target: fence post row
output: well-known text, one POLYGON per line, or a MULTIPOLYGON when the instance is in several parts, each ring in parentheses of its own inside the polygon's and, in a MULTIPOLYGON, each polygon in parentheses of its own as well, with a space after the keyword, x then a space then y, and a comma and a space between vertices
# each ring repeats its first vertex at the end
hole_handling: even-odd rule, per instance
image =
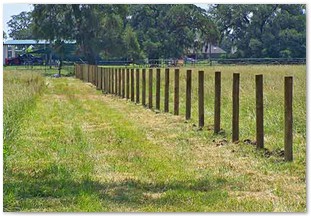
POLYGON ((198 74, 198 110, 199 126, 201 129, 204 125, 204 71, 199 71, 198 74))
POLYGON ((258 75, 254 76, 256 77, 256 140, 257 144, 256 145, 258 149, 264 148, 264 123, 263 104, 263 75, 258 75))
POLYGON ((239 84, 240 74, 238 73, 234 73, 233 76, 233 85, 232 98, 233 106, 232 113, 232 142, 238 141, 239 139, 239 84))
MULTIPOLYGON (((115 94, 123 98, 130 99, 134 102, 135 93, 135 78, 136 80, 136 103, 140 103, 140 69, 136 69, 136 79, 133 67, 130 74, 130 68, 105 68, 94 65, 86 65, 74 64, 75 77, 85 82, 89 82, 96 86, 96 89, 100 90, 104 93, 108 93, 115 94), (129 95, 131 91, 131 96, 129 95)), ((284 143, 285 161, 293 161, 293 155, 293 76, 285 77, 284 88, 284 143)), ((263 92, 263 74, 255 75, 256 92, 256 148, 260 149, 264 148, 264 115, 263 92)), ((232 142, 239 141, 239 103, 240 73, 233 73, 232 98, 232 142)), ((221 72, 215 71, 215 87, 214 110, 214 133, 220 132, 221 112, 221 72)), ((199 128, 204 127, 204 71, 198 71, 198 112, 199 128)), ((192 70, 186 70, 186 120, 191 119, 191 106, 192 70)), ((176 67, 174 79, 174 115, 179 115, 179 86, 180 70, 176 67)), ((164 102, 164 112, 169 112, 169 81, 170 77, 169 73, 170 69, 166 67, 165 71, 164 102)), ((160 111, 161 73, 161 68, 156 68, 156 109, 160 111)), ((149 80, 148 87, 149 91, 148 102, 148 108, 153 109, 153 69, 149 67, 149 80)), ((146 69, 142 68, 142 94, 141 98, 143 106, 146 106, 146 69)))
POLYGON ((192 72, 191 70, 187 70, 186 85, 186 120, 189 120, 191 117, 191 88, 192 76, 192 72))
POLYGON ((179 69, 175 69, 174 84, 174 115, 179 115, 179 69))
POLYGON ((285 122, 284 120, 285 125, 284 136, 284 149, 285 161, 292 161, 293 159, 293 149, 292 151, 293 145, 292 147, 293 141, 293 112, 292 108, 293 86, 293 77, 285 77, 284 88, 284 108, 285 112, 284 113, 285 117, 284 115, 285 122))

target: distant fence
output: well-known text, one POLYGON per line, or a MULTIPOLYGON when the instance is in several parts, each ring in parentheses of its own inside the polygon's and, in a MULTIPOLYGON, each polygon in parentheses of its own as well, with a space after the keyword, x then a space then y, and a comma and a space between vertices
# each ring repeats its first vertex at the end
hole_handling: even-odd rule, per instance
POLYGON ((134 65, 138 67, 180 67, 184 66, 197 67, 201 67, 213 65, 256 65, 260 64, 273 65, 282 65, 287 64, 291 65, 302 64, 306 64, 306 58, 236 58, 232 59, 224 58, 200 59, 185 58, 187 59, 143 59, 131 61, 127 60, 112 60, 98 61, 97 63, 98 65, 113 66, 125 66, 134 65))
MULTIPOLYGON (((89 82, 96 86, 96 89, 104 91, 103 93, 116 95, 122 98, 125 98, 149 108, 153 110, 153 72, 156 72, 155 86, 156 98, 155 110, 160 110, 161 90, 160 82, 163 71, 159 68, 144 68, 142 69, 110 67, 99 67, 95 65, 83 65, 75 64, 75 74, 77 78, 85 82, 89 82), (148 88, 148 106, 146 103, 146 88, 148 88), (149 78, 146 84, 147 69, 149 78), (140 90, 140 81, 142 85, 140 90), (140 77, 140 70, 142 73, 140 77)), ((285 118, 284 143, 284 155, 286 161, 293 161, 293 114, 292 106, 293 96, 293 77, 285 77, 284 82, 284 114, 285 118)), ((257 149, 264 149, 264 126, 263 121, 264 117, 263 94, 263 75, 255 75, 256 109, 256 143, 257 149)), ((240 73, 233 73, 232 100, 232 142, 239 142, 239 104, 240 82, 240 73)), ((164 112, 169 112, 169 83, 170 70, 174 70, 174 115, 179 115, 179 104, 180 98, 179 94, 180 72, 179 68, 170 69, 166 68, 164 72, 165 85, 164 86, 164 112)), ((214 133, 219 133, 221 121, 220 115, 221 105, 221 72, 217 71, 214 76, 215 80, 214 111, 214 133)), ((204 127, 204 70, 198 70, 198 122, 199 128, 204 127)), ((186 70, 186 120, 191 118, 192 74, 193 70, 186 70)))
MULTIPOLYGON (((24 64, 22 65, 16 65, 6 66, 4 67, 14 68, 20 70, 33 70, 44 71, 48 74, 47 72, 52 73, 50 72, 58 73, 59 67, 57 64, 53 65, 36 65, 28 64, 30 65, 24 64)), ((75 73, 74 62, 64 62, 61 68, 62 72, 63 70, 62 75, 63 73, 65 74, 68 76, 76 74, 75 73), (64 72, 65 70, 65 73, 64 72)))

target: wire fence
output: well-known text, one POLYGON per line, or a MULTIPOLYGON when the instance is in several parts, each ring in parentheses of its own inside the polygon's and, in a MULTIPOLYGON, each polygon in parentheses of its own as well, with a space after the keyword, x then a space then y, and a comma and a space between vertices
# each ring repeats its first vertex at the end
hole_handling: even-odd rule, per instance
POLYGON ((202 59, 198 59, 186 58, 184 59, 144 59, 131 61, 129 60, 112 60, 98 61, 97 63, 98 65, 117 66, 129 66, 134 65, 140 67, 203 67, 217 65, 240 65, 263 64, 272 65, 295 64, 306 64, 306 58, 250 58, 228 59, 222 58, 202 59))

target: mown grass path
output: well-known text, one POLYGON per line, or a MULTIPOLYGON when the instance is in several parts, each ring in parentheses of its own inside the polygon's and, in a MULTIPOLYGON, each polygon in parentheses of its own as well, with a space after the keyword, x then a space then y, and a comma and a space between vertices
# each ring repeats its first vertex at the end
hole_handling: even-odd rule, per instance
POLYGON ((261 152, 255 151, 254 147, 241 144, 229 144, 217 146, 211 141, 222 137, 212 135, 212 131, 206 129, 199 131, 193 125, 184 122, 183 118, 169 114, 155 113, 125 100, 103 94, 90 85, 73 78, 63 78, 57 79, 47 78, 47 90, 37 101, 35 108, 24 118, 21 131, 7 159, 7 165, 4 175, 4 211, 54 211, 65 212, 69 211, 118 212, 155 211, 153 212, 182 211, 306 211, 306 194, 305 171, 303 164, 297 163, 284 163, 278 157, 265 158, 261 152))

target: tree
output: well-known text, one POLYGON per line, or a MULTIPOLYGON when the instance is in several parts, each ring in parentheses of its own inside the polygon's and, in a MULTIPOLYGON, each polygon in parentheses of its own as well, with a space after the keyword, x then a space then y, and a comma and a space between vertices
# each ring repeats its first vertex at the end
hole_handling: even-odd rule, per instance
POLYGON ((143 58, 144 55, 143 54, 140 48, 140 43, 139 45, 138 40, 136 34, 130 25, 127 25, 124 32, 124 37, 123 37, 126 56, 126 57, 132 60, 135 60, 143 58))
POLYGON ((198 48, 206 42, 216 42, 218 39, 218 31, 215 25, 203 10, 193 5, 102 5, 75 4, 71 5, 34 5, 34 9, 32 13, 33 19, 35 25, 34 32, 37 37, 43 39, 47 39, 51 41, 60 40, 75 40, 79 48, 79 52, 83 54, 89 64, 95 64, 99 56, 106 58, 122 58, 135 59, 142 58, 146 55, 149 58, 163 58, 180 57, 187 53, 191 49, 198 48))
POLYGON ((79 48, 79 52, 83 54, 89 64, 96 64, 96 60, 102 51, 104 56, 116 56, 122 54, 123 39, 122 34, 127 11, 127 5, 100 5, 78 4, 73 4, 71 5, 34 5, 33 17, 35 24, 35 31, 36 36, 45 39, 49 39, 50 41, 59 40, 75 40, 79 48))
POLYGON ((131 20, 130 18, 130 23, 137 35, 140 45, 149 58, 178 58, 188 53, 190 49, 198 48, 202 47, 205 42, 216 42, 218 39, 218 31, 215 25, 207 15, 204 10, 194 5, 133 5, 130 10, 131 20))
POLYGON ((234 55, 237 57, 271 57, 275 58, 282 57, 299 57, 304 58, 306 50, 306 22, 305 9, 304 5, 290 5, 266 4, 264 5, 213 5, 209 11, 213 20, 215 21, 221 34, 221 46, 226 48, 233 47, 237 47, 238 52, 234 55))
POLYGON ((3 31, 3 39, 7 39, 7 35, 6 32, 3 31))
POLYGON ((9 22, 7 22, 9 28, 9 36, 14 39, 31 39, 33 38, 32 31, 33 26, 31 12, 26 12, 24 11, 17 15, 13 15, 9 22))

